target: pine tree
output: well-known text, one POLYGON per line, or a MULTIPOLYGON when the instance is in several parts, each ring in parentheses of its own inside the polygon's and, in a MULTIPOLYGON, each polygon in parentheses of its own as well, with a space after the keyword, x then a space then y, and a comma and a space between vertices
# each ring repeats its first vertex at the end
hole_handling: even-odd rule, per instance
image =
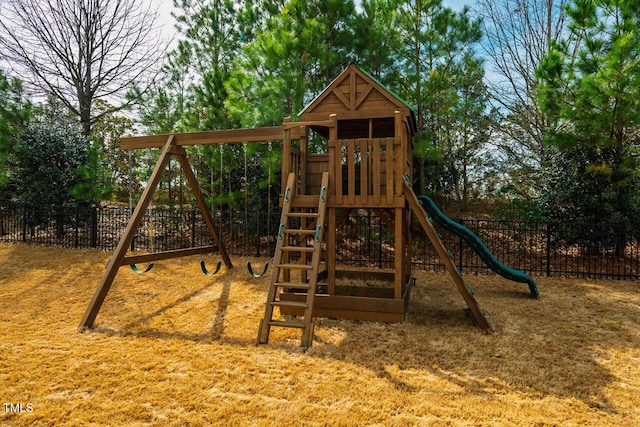
MULTIPOLYGON (((548 135, 546 142, 558 150, 547 176, 544 199, 547 215, 567 225, 570 235, 579 236, 594 243, 601 240, 602 236, 588 236, 593 223, 637 223, 640 206, 637 194, 638 178, 638 165, 637 161, 640 99, 640 36, 639 29, 640 5, 634 1, 598 1, 578 0, 568 9, 570 34, 547 55, 536 72, 540 82, 539 101, 541 109, 555 128, 548 135), (580 40, 577 51, 570 48, 572 40, 580 40)), ((617 240, 616 246, 619 251, 624 242, 617 240)))
POLYGON ((401 17, 400 26, 405 45, 400 55, 403 72, 400 92, 404 99, 414 106, 417 117, 418 132, 414 140, 414 164, 417 170, 419 183, 416 189, 420 192, 428 191, 436 193, 451 191, 446 179, 447 157, 454 153, 447 152, 447 146, 458 131, 456 123, 462 110, 458 108, 462 98, 458 84, 465 73, 481 77, 478 73, 469 69, 470 66, 480 67, 480 62, 469 62, 465 58, 473 55, 473 45, 479 41, 481 36, 479 22, 470 18, 468 7, 457 13, 450 9, 443 7, 440 0, 406 0, 401 2, 401 17))

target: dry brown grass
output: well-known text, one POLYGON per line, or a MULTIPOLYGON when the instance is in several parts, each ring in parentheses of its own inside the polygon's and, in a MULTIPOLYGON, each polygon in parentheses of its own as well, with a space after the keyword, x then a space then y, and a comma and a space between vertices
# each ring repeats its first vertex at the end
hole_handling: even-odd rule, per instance
POLYGON ((6 413, 0 405, 0 425, 305 425, 309 426, 406 425, 543 426, 638 425, 640 418, 640 292, 639 282, 539 279, 541 300, 529 300, 526 287, 493 277, 468 277, 497 332, 485 335, 464 316, 464 304, 447 275, 419 273, 406 322, 399 325, 320 319, 313 347, 305 352, 298 347, 300 331, 275 329, 269 345, 254 346, 269 279, 250 279, 238 258, 235 270, 207 278, 199 272, 196 258, 165 261, 143 276, 122 268, 97 320, 95 332, 78 333, 76 329, 110 254, 15 245, 0 245, 0 403, 31 403, 31 413, 6 413))

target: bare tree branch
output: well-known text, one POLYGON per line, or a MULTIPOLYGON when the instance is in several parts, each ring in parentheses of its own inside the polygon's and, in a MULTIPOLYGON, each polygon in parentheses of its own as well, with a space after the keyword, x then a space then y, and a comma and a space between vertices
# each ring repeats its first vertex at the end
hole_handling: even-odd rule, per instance
POLYGON ((85 134, 89 135, 93 124, 99 117, 124 108, 129 105, 125 95, 134 83, 143 88, 149 85, 161 66, 161 61, 166 47, 156 26, 157 12, 139 0, 5 0, 0 11, 0 59, 9 64, 18 76, 38 91, 53 95, 78 116, 85 134), (114 106, 112 110, 95 115, 92 108, 95 101, 104 97, 114 106))
MULTIPOLYGON (((493 77, 488 84, 493 95, 493 102, 500 114, 499 126, 500 134, 494 143, 508 159, 508 164, 518 167, 538 168, 543 161, 545 149, 543 142, 547 128, 536 102, 537 84, 535 74, 536 69, 555 41, 566 31, 566 13, 564 9, 569 0, 477 0, 475 11, 483 20, 483 32, 485 36, 483 47, 488 58, 488 62, 492 67, 491 73, 493 77)), ((533 174, 530 182, 526 183, 530 190, 537 187, 536 179, 533 174)), ((524 187, 523 192, 529 192, 524 187)))

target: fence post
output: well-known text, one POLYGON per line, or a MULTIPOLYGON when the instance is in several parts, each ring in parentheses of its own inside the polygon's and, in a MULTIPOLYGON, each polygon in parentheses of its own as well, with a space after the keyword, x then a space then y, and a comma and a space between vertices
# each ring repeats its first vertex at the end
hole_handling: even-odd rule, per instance
POLYGON ((551 248, 550 249, 551 244, 551 226, 550 222, 547 222, 546 225, 546 273, 547 277, 551 277, 551 252, 550 254, 551 248))
POLYGON ((79 203, 76 203, 75 210, 75 216, 74 237, 74 248, 77 249, 79 245, 79 232, 80 212, 80 208, 79 203))
MULTIPOLYGON (((135 251, 135 242, 137 235, 137 233, 131 240, 130 250, 133 252, 135 251)), ((130 210, 129 215, 129 219, 132 217, 135 209, 136 208, 132 207, 128 210, 130 210)))
POLYGON ((26 242, 27 221, 27 207, 26 203, 24 204, 23 205, 23 209, 22 228, 22 242, 26 242))
MULTIPOLYGON (((463 259, 462 261, 463 253, 463 240, 462 236, 458 236, 459 238, 459 243, 458 247, 459 251, 459 256, 458 267, 460 272, 464 271, 463 270, 463 259)), ((459 221, 458 219, 459 224, 464 226, 463 222, 464 222, 463 218, 459 218, 459 221)))
POLYGON ((90 244, 92 248, 96 248, 97 246, 97 238, 98 230, 97 232, 98 218, 97 207, 92 205, 91 210, 91 242, 90 244))
POLYGON ((255 215, 256 220, 257 218, 256 233, 256 240, 257 238, 256 244, 257 248, 256 249, 256 257, 260 257, 261 255, 261 223, 260 212, 256 210, 255 215))
POLYGON ((196 211, 195 206, 192 207, 191 218, 191 248, 195 247, 196 231, 196 211))

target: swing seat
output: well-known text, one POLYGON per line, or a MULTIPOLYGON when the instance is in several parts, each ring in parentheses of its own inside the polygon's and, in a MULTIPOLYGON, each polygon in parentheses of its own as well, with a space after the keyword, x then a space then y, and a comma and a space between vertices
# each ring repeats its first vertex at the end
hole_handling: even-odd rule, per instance
POLYGON ((130 264, 130 268, 133 269, 131 270, 138 274, 142 274, 147 272, 149 271, 154 267, 154 263, 153 262, 149 264, 148 264, 146 268, 145 269, 141 269, 135 264, 130 264))
POLYGON ((211 272, 207 269, 206 264, 204 260, 200 260, 200 266, 202 271, 206 276, 210 276, 214 275, 220 271, 221 266, 222 262, 220 261, 219 260, 214 271, 212 272, 211 272))
POLYGON ((251 276, 255 278, 259 278, 265 274, 269 266, 269 262, 266 263, 262 272, 263 273, 255 273, 253 269, 250 261, 247 261, 247 268, 251 276))

